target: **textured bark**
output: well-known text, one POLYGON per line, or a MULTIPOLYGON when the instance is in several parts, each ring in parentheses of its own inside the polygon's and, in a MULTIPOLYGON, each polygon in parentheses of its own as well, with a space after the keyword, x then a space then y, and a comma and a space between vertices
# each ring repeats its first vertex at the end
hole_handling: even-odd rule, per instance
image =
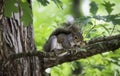
POLYGON ((20 58, 15 60, 8 61, 10 55, 14 54, 23 53, 33 52, 36 51, 35 47, 33 31, 33 27, 34 26, 30 25, 26 27, 24 27, 22 22, 20 21, 21 13, 22 9, 21 11, 20 8, 18 13, 13 13, 11 18, 4 17, 3 14, 3 4, 4 4, 3 0, 0 0, 0 76, 42 76, 40 63, 41 63, 38 58, 37 56, 29 57, 20 58))
POLYGON ((1 46, 0 53, 0 62, 2 69, 1 68, 2 72, 1 75, 4 76, 4 75, 7 76, 35 76, 33 75, 38 76, 40 76, 39 70, 40 71, 39 61, 37 57, 30 57, 30 58, 28 57, 22 58, 12 61, 8 61, 9 56, 13 54, 24 53, 32 52, 35 51, 35 47, 33 37, 33 32, 31 30, 33 29, 31 25, 27 27, 23 27, 22 25, 18 25, 18 24, 17 20, 15 20, 11 18, 10 19, 5 17, 4 16, 0 22, 1 23, 2 23, 0 27, 1 29, 1 40, 0 44, 1 42, 0 48, 1 46))

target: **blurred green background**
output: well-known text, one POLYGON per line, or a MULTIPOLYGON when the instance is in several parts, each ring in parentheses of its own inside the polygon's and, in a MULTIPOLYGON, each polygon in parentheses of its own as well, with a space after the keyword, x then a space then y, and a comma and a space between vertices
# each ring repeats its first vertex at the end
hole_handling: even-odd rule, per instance
MULTIPOLYGON (((120 17, 116 16, 120 13, 119 7, 120 9, 120 1, 118 0, 83 0, 82 3, 82 10, 83 15, 82 19, 79 19, 80 23, 81 23, 83 32, 84 40, 88 41, 89 40, 92 38, 108 36, 115 35, 120 33, 120 17), (93 1, 94 1, 92 5, 90 6, 89 4, 93 1), (97 17, 100 17, 100 19, 97 19, 97 17), (114 16, 111 17, 111 14, 112 15, 114 16), (109 17, 110 15, 110 18, 107 17, 109 17)), ((118 51, 112 52, 108 52, 103 54, 99 54, 88 58, 79 60, 76 62, 62 63, 64 64, 58 65, 56 66, 51 69, 51 76, 120 76, 120 49, 116 50, 118 51), (78 69, 82 67, 80 65, 83 67, 82 74, 80 69, 78 69)), ((42 47, 45 42, 48 38, 50 34, 55 28, 59 27, 61 23, 65 22, 67 16, 72 14, 71 8, 71 4, 72 0, 61 0, 62 2, 62 7, 54 2, 50 0, 48 0, 50 3, 44 6, 41 4, 40 0, 33 0, 33 5, 32 3, 33 11, 33 16, 34 32, 35 40, 37 47, 38 50, 42 50, 42 47)))

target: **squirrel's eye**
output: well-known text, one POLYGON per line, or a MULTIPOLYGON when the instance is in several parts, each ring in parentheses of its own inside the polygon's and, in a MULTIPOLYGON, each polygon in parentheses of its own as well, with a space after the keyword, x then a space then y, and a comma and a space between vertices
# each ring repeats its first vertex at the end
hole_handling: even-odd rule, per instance
POLYGON ((76 36, 73 38, 78 39, 78 37, 76 36))

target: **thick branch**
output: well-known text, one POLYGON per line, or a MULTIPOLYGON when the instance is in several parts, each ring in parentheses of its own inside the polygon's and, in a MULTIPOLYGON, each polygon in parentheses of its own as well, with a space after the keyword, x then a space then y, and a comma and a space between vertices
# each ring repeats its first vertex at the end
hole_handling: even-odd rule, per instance
POLYGON ((100 38, 93 39, 89 41, 87 45, 84 46, 84 49, 76 50, 78 51, 74 50, 69 49, 71 50, 61 50, 55 53, 53 52, 46 53, 40 52, 31 53, 23 54, 23 53, 16 55, 11 55, 10 59, 14 59, 22 57, 35 56, 39 56, 40 60, 42 58, 44 58, 44 67, 46 68, 54 66, 58 64, 65 63, 63 62, 68 62, 79 59, 88 57, 98 54, 103 53, 109 51, 114 51, 119 48, 120 48, 120 35, 115 35, 117 36, 112 36, 100 38), (64 56, 60 56, 60 55, 64 53, 64 56), (82 50, 87 50, 85 51, 82 50))
POLYGON ((79 59, 88 57, 98 54, 103 53, 109 51, 114 51, 119 48, 120 48, 120 35, 116 35, 116 36, 107 37, 95 39, 90 40, 88 45, 85 46, 86 51, 77 51, 77 53, 73 53, 72 51, 73 51, 72 49, 69 53, 69 55, 67 55, 57 58, 54 60, 48 60, 45 62, 45 66, 46 68, 49 67, 59 64, 63 63, 64 62, 68 62, 79 59), (52 63, 49 62, 53 61, 52 62, 52 63))

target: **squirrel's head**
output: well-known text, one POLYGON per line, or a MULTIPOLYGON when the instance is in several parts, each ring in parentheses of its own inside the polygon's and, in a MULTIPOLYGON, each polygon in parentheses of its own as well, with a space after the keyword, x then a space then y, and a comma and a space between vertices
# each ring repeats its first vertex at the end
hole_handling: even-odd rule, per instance
POLYGON ((74 43, 74 46, 79 46, 80 47, 85 45, 85 41, 83 40, 83 36, 81 32, 74 32, 73 34, 72 32, 73 42, 71 43, 74 43))
POLYGON ((77 32, 73 34, 73 38, 76 42, 83 41, 83 37, 81 32, 77 32))

